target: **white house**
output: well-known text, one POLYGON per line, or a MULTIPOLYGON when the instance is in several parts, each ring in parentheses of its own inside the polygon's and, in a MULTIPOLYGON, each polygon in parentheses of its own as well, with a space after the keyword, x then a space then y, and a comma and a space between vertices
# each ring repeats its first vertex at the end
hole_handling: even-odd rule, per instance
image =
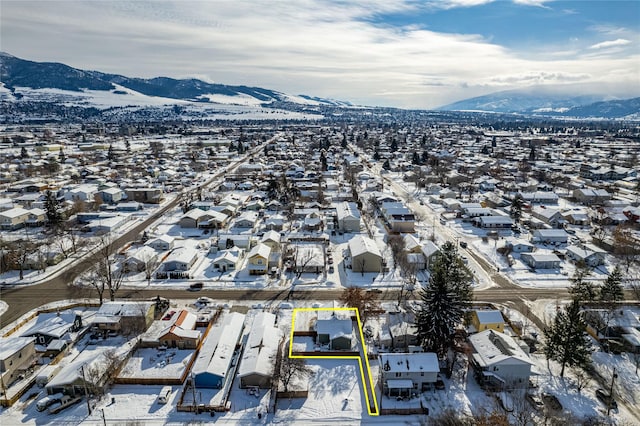
POLYGON ((338 230, 345 232, 359 232, 360 228, 361 216, 356 204, 352 202, 347 202, 346 201, 339 203, 336 207, 337 218, 338 224, 338 230))
POLYGON ((471 335, 468 339, 474 352, 470 360, 476 372, 476 376, 481 384, 491 384, 503 388, 507 385, 511 387, 527 387, 533 363, 524 348, 526 344, 521 347, 512 337, 494 330, 491 329, 471 335))
POLYGON ((357 235, 350 239, 348 244, 351 257, 352 270, 355 272, 380 272, 382 267, 382 256, 380 251, 374 240, 361 235, 357 235))
POLYGON ((561 229, 538 229, 533 231, 531 241, 548 244, 552 243, 555 244, 566 244, 568 240, 568 234, 565 230, 561 229))
POLYGON ((560 268, 561 263, 561 259, 554 254, 536 253, 521 253, 521 260, 530 267, 534 269, 556 269, 560 268))
POLYGON ((145 244, 158 251, 166 251, 170 250, 174 248, 175 240, 174 236, 166 235, 162 235, 149 241, 145 244))
POLYGON ((421 392, 432 388, 438 379, 439 367, 438 359, 436 353, 382 353, 378 358, 380 367, 379 370, 383 393, 390 397, 397 396, 409 395, 414 392, 421 392))

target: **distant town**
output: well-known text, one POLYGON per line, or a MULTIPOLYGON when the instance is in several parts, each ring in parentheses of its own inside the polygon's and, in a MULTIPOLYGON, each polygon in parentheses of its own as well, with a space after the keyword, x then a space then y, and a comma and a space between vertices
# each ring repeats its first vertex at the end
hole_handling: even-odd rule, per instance
POLYGON ((640 126, 634 121, 574 120, 466 113, 425 113, 333 107, 308 120, 304 106, 291 118, 161 120, 156 112, 146 121, 49 120, 45 118, 1 125, 0 144, 0 423, 119 425, 224 423, 245 424, 599 425, 631 425, 640 423, 640 126))

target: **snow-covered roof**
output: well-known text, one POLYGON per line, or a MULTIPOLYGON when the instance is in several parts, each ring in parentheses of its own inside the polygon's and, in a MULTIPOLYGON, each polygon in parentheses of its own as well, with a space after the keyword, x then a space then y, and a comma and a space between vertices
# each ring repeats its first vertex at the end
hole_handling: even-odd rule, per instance
POLYGON ((338 220, 342 220, 349 217, 360 220, 361 216, 356 204, 352 202, 348 202, 344 201, 345 202, 339 203, 336 207, 336 211, 338 220))
POLYGON ((10 357, 17 352, 21 350, 36 339, 33 337, 10 337, 8 338, 0 338, 0 360, 5 360, 10 357))
POLYGON ((272 376, 275 360, 275 356, 280 342, 281 332, 275 325, 276 318, 274 314, 267 312, 260 312, 254 319, 252 328, 249 334, 240 365, 238 371, 238 376, 243 377, 252 374, 259 374, 265 376, 272 376))
POLYGON ((195 362, 192 371, 196 375, 209 373, 221 377, 225 377, 230 365, 235 348, 243 328, 245 315, 235 312, 225 315, 222 324, 212 327, 200 350, 198 357, 195 362))
POLYGON ((475 351, 474 359, 481 367, 485 367, 513 360, 519 363, 534 364, 529 357, 517 343, 513 338, 505 334, 490 329, 482 332, 471 335, 468 339, 475 351))
POLYGON ((566 231, 562 229, 538 229, 533 231, 533 235, 536 236, 543 238, 556 237, 563 237, 568 238, 568 235, 566 231))
POLYGON ((9 218, 15 218, 29 214, 29 210, 20 207, 16 207, 11 209, 0 212, 0 216, 3 216, 9 218))
POLYGON ((361 235, 357 235, 350 239, 348 244, 351 255, 353 257, 367 253, 370 253, 375 255, 381 257, 381 253, 379 249, 374 240, 361 235))
POLYGON ((270 255, 271 249, 269 246, 263 243, 259 243, 254 247, 252 248, 247 257, 250 259, 255 256, 259 256, 263 258, 268 259, 270 255))
POLYGON ((128 254, 128 259, 131 259, 142 262, 146 262, 154 258, 157 254, 155 250, 151 247, 146 245, 140 247, 128 254))
POLYGON ((475 313, 478 319, 478 324, 489 324, 504 323, 504 319, 501 312, 498 310, 474 310, 475 313))
POLYGON ((102 304, 95 316, 109 316, 128 317, 145 316, 153 302, 137 301, 115 301, 113 302, 109 301, 102 304))
POLYGON ((193 261, 196 256, 197 258, 197 253, 196 249, 189 247, 179 247, 172 251, 167 257, 163 263, 176 262, 180 263, 189 264, 193 261))
POLYGON ((425 352, 427 353, 385 353, 380 355, 380 365, 384 373, 391 373, 402 372, 406 373, 415 372, 436 373, 440 371, 438 359, 435 353, 425 352))
POLYGON ((332 340, 339 337, 347 337, 351 338, 353 333, 353 325, 351 319, 341 319, 334 316, 328 319, 318 319, 316 323, 316 330, 319 335, 324 334, 329 335, 330 339, 332 340))
POLYGON ((21 334, 21 336, 32 336, 40 334, 57 338, 61 338, 73 326, 76 315, 73 313, 62 313, 58 314, 54 313, 42 313, 44 314, 39 314, 34 325, 29 328, 28 330, 21 334))

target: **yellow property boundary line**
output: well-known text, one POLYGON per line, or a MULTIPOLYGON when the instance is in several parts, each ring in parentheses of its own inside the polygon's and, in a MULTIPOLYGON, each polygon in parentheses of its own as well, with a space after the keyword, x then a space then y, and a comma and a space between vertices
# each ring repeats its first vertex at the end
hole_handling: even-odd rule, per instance
POLYGON ((380 411, 375 393, 375 389, 368 359, 367 351, 362 329, 362 324, 360 318, 358 308, 346 308, 296 308, 293 310, 290 337, 289 353, 288 354, 289 358, 314 359, 354 359, 358 361, 366 400, 368 414, 371 416, 378 416, 380 411), (362 351, 364 355, 366 366, 368 373, 370 387, 366 386, 365 376, 361 356, 342 356, 336 355, 318 356, 293 355, 293 351, 292 347, 293 343, 296 316, 298 312, 309 312, 312 311, 355 311, 360 338, 362 345, 362 351), (371 411, 371 406, 369 394, 369 388, 372 393, 371 397, 373 400, 375 411, 371 411))

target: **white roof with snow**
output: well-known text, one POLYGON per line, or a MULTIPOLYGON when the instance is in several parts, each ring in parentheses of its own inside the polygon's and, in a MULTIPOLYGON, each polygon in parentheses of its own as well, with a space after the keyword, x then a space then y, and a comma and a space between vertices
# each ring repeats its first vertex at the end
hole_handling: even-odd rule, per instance
POLYGON ((280 342, 281 334, 280 330, 275 325, 276 318, 274 314, 267 312, 260 312, 254 319, 252 328, 249 334, 240 365, 238 371, 238 376, 242 377, 253 374, 257 374, 265 376, 272 376, 274 367, 276 353, 280 342))
POLYGON ((411 373, 415 372, 436 373, 440 371, 438 359, 435 353, 428 352, 424 353, 385 353, 380 355, 380 363, 382 370, 386 373, 393 373, 400 372, 411 373))
POLYGON ((375 255, 381 257, 381 253, 379 249, 374 240, 361 235, 357 235, 350 239, 348 244, 352 258, 366 253, 370 253, 375 255))
POLYGON ((482 367, 486 367, 505 362, 515 361, 518 363, 534 364, 526 353, 520 347, 513 338, 503 333, 492 330, 488 330, 469 336, 469 341, 472 345, 476 353, 473 354, 474 360, 482 367))
POLYGON ((245 315, 236 312, 225 315, 221 325, 213 326, 201 347, 198 357, 195 362, 192 370, 195 375, 209 373, 221 377, 225 377, 230 365, 234 351, 243 330, 245 315))

